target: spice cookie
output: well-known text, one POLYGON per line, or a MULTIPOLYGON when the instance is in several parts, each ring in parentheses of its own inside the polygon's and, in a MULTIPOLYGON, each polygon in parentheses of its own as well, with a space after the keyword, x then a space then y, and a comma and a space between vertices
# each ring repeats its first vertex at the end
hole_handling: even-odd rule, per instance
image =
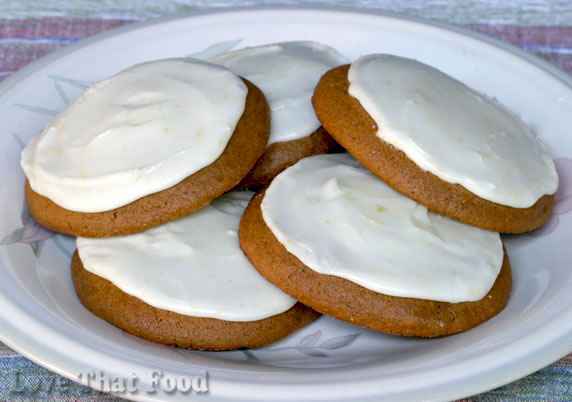
POLYGON ((329 153, 334 151, 336 144, 332 137, 328 134, 324 128, 320 126, 316 131, 308 136, 290 141, 273 143, 266 149, 261 157, 256 163, 254 167, 235 188, 238 190, 250 188, 256 188, 270 182, 278 174, 301 159, 310 156, 329 153))
POLYGON ((435 69, 413 60, 387 55, 373 55, 360 58, 350 66, 342 66, 331 70, 322 77, 313 95, 313 104, 318 117, 328 132, 369 170, 400 192, 435 211, 465 223, 498 232, 517 233, 532 230, 544 224, 550 215, 558 179, 553 163, 531 129, 518 117, 496 102, 435 69))
POLYGON ((251 266, 239 247, 237 233, 240 217, 252 193, 230 193, 217 199, 200 210, 178 220, 132 235, 101 239, 77 238, 78 250, 72 259, 72 278, 78 295, 83 305, 97 316, 130 333, 154 342, 188 348, 210 350, 227 350, 262 346, 280 339, 314 320, 319 314, 299 303, 266 280, 251 266))
POLYGON ((270 130, 269 108, 264 96, 257 87, 223 67, 188 59, 167 59, 135 66, 90 87, 63 112, 48 124, 41 135, 31 140, 22 153, 21 163, 27 177, 26 198, 30 213, 42 225, 57 232, 88 237, 103 237, 135 233, 178 218, 198 209, 236 185, 252 168, 265 149, 270 130))
POLYGON ((242 217, 239 233, 240 244, 247 257, 264 277, 301 302, 320 312, 348 322, 391 334, 430 337, 452 334, 467 330, 497 315, 506 304, 511 290, 511 277, 509 261, 498 234, 460 223, 430 211, 387 186, 346 154, 317 156, 304 159, 277 176, 272 183, 253 198, 242 217))
POLYGON ((305 157, 329 152, 336 144, 326 131, 321 127, 312 107, 311 98, 314 89, 320 77, 331 68, 347 62, 347 59, 331 47, 316 42, 304 41, 295 41, 247 48, 223 54, 213 58, 209 61, 227 67, 237 74, 250 80, 264 92, 270 106, 272 125, 267 149, 251 171, 239 184, 236 189, 259 186, 270 182, 278 173, 305 157))

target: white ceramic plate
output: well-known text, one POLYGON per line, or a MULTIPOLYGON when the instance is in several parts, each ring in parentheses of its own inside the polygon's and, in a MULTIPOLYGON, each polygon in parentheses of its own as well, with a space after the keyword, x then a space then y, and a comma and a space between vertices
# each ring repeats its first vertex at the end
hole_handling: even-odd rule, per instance
MULTIPOLYGON (((218 400, 447 400, 468 396, 506 384, 543 367, 572 351, 572 214, 565 214, 572 209, 572 112, 571 77, 544 62, 505 44, 459 29, 383 15, 344 10, 286 9, 248 9, 201 14, 130 26, 91 38, 49 55, 2 83, 0 93, 0 183, 0 239, 4 239, 0 251, 0 336, 5 343, 36 362, 68 378, 76 379, 81 370, 98 369, 110 376, 129 377, 133 373, 139 376, 139 386, 150 380, 150 371, 161 371, 164 377, 189 375, 208 370, 208 400, 218 400), (541 233, 505 237, 514 272, 514 288, 508 307, 494 319, 463 334, 431 340, 398 337, 380 334, 325 317, 280 342, 259 350, 217 353, 180 350, 148 343, 128 335, 92 315, 81 306, 73 290, 69 270, 70 255, 74 247, 74 240, 40 229, 23 209, 24 176, 18 164, 22 144, 39 133, 45 123, 87 85, 133 64, 154 59, 186 55, 205 49, 211 44, 241 39, 239 47, 286 40, 315 40, 334 46, 350 59, 366 53, 385 52, 416 58, 439 68, 508 105, 532 124, 538 131, 558 165, 561 181, 553 218, 541 233)), ((159 391, 151 395, 143 391, 126 396, 137 399, 184 399, 189 395, 159 391)))

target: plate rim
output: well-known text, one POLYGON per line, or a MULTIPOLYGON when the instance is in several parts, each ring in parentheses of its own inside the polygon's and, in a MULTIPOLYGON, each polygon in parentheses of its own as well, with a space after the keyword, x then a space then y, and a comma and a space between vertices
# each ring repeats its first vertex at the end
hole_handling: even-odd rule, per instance
MULTIPOLYGON (((572 76, 564 71, 546 61, 511 44, 466 28, 438 21, 427 20, 374 9, 362 9, 354 7, 309 5, 264 5, 260 6, 230 7, 192 11, 173 16, 169 16, 131 23, 102 32, 56 50, 32 62, 7 78, 0 83, 0 96, 9 91, 9 89, 40 69, 83 48, 121 34, 179 20, 192 19, 217 14, 234 14, 267 11, 325 11, 335 13, 364 15, 382 17, 405 22, 411 22, 452 32, 490 45, 502 51, 509 53, 542 70, 558 80, 572 90, 572 76)), ((534 351, 536 358, 533 364, 527 361, 527 370, 520 370, 518 374, 507 375, 484 387, 475 386, 472 381, 465 387, 463 393, 445 394, 437 400, 466 397, 490 390, 506 384, 528 375, 554 362, 572 351, 572 343, 563 341, 571 332, 560 334, 551 342, 547 342, 534 351)), ((18 342, 18 333, 26 335, 26 331, 0 315, 0 340, 8 346, 30 360, 60 375, 76 382, 79 382, 67 369, 59 368, 70 364, 57 364, 60 353, 53 354, 54 348, 49 351, 44 350, 42 354, 32 352, 33 347, 18 342), (7 336, 8 332, 15 335, 12 337, 7 336), (11 331, 6 328, 11 327, 11 331)), ((515 364, 526 357, 531 358, 530 353, 497 366, 495 370, 515 364)), ((0 293, 0 305, 8 305, 25 313, 27 311, 14 305, 0 293)), ((158 400, 152 395, 136 395, 134 400, 158 400)), ((115 394, 124 398, 131 395, 115 394)), ((550 327, 558 327, 554 321, 550 327)), ((376 395, 364 395, 375 399, 376 395)), ((218 399, 209 396, 213 401, 218 399)), ((484 373, 477 373, 478 377, 484 373)), ((233 383, 225 381, 228 385, 233 383)))

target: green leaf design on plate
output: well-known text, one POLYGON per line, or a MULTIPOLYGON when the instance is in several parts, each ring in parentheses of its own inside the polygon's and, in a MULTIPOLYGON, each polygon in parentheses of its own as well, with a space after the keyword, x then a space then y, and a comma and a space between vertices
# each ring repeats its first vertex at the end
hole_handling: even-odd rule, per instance
POLYGON ((260 360, 255 354, 248 350, 241 350, 241 352, 245 355, 247 359, 245 362, 249 362, 251 363, 255 362, 259 362, 260 360))
POLYGON ((320 345, 320 348, 329 350, 338 349, 345 347, 354 342, 360 335, 360 332, 355 334, 341 336, 330 339, 320 345))
POLYGON ((27 227, 22 227, 18 229, 17 229, 11 234, 5 237, 5 238, 0 241, 0 245, 4 245, 16 243, 20 241, 26 228, 27 227))
POLYGON ((242 41, 242 39, 234 40, 216 43, 206 48, 205 50, 193 53, 188 56, 194 58, 202 60, 208 60, 214 57, 224 53, 232 49, 242 41))

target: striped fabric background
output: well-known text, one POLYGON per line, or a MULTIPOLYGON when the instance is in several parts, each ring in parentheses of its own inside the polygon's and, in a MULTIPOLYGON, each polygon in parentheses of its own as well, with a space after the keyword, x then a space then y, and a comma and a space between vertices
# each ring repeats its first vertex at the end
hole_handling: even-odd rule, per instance
POLYGON ((488 0, 411 0, 407 1, 391 0, 355 0, 311 1, 290 0, 273 2, 258 0, 206 1, 178 0, 174 1, 150 0, 139 1, 119 0, 113 1, 63 0, 50 1, 34 0, 0 1, 0 78, 5 77, 35 59, 60 47, 91 35, 128 23, 212 8, 235 7, 274 4, 295 5, 299 4, 353 6, 379 10, 455 24, 501 39, 544 58, 568 72, 572 71, 572 3, 568 0, 539 1, 529 0, 506 0, 502 1, 488 0))
MULTIPOLYGON (((498 38, 539 56, 568 72, 572 72, 572 0, 401 0, 349 0, 319 1, 285 0, 274 2, 259 0, 204 1, 198 0, 143 0, 139 1, 121 0, 50 0, 2 0, 0 4, 0 81, 39 57, 75 41, 128 23, 212 8, 237 7, 272 4, 295 5, 328 5, 351 6, 379 10, 455 24, 498 38)), ((60 377, 33 363, 0 343, 0 400, 24 401, 41 399, 63 401, 115 401, 120 399, 97 392, 60 377)), ((518 381, 487 393, 471 397, 468 401, 572 401, 572 354, 548 367, 518 381)))

